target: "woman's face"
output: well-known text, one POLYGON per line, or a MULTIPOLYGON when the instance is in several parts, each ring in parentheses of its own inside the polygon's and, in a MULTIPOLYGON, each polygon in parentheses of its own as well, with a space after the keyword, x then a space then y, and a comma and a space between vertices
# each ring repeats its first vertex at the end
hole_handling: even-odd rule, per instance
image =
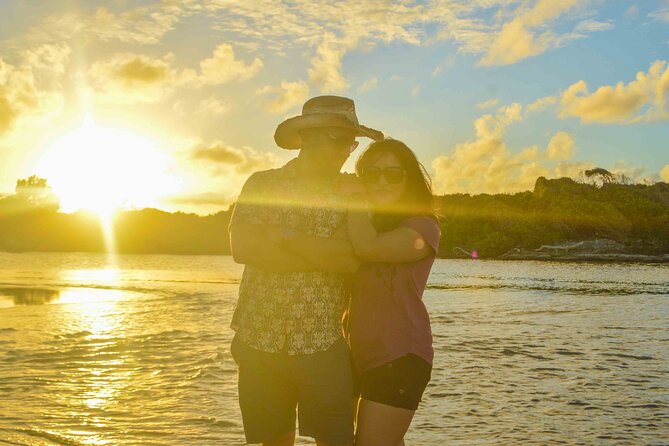
POLYGON ((386 152, 367 167, 363 168, 361 174, 362 180, 366 187, 369 197, 374 204, 381 205, 389 205, 400 201, 405 191, 406 185, 406 173, 398 158, 392 153, 386 152))

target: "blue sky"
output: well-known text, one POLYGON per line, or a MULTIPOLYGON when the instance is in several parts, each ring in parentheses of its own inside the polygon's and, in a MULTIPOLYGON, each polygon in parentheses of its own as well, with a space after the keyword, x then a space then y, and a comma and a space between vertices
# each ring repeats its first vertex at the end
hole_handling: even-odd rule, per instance
MULTIPOLYGON (((279 121, 299 113, 304 100, 324 93, 354 97, 361 122, 408 143, 431 172, 436 193, 493 193, 531 190, 537 177, 577 176, 582 170, 599 166, 643 181, 669 181, 669 1, 440 0, 391 2, 375 0, 340 1, 317 6, 314 2, 152 1, 57 1, 41 3, 4 0, 0 5, 0 193, 11 193, 16 180, 35 173, 45 176, 65 194, 80 178, 78 172, 105 168, 101 166, 78 166, 58 154, 63 139, 82 128, 85 116, 90 116, 98 126, 134 134, 168 160, 159 168, 146 157, 146 178, 172 178, 174 187, 140 203, 126 194, 121 201, 127 206, 151 205, 165 209, 205 213, 228 207, 252 170, 277 167, 295 154, 276 148, 271 137, 279 121), (64 159, 62 166, 45 165, 52 159, 64 159)), ((88 127, 88 150, 97 150, 95 127, 88 127)), ((118 179, 128 174, 119 153, 118 179)), ((109 191, 116 184, 95 184, 92 190, 109 191)))

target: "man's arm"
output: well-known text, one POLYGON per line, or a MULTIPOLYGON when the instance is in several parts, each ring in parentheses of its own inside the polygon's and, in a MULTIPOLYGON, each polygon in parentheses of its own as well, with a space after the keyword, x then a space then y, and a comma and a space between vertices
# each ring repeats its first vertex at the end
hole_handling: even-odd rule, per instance
POLYGON ((267 172, 256 172, 249 177, 242 189, 232 214, 229 230, 230 234, 230 243, 233 259, 238 263, 252 265, 261 269, 277 272, 305 271, 313 269, 307 262, 270 240, 266 235, 266 222, 270 221, 272 213, 271 204, 268 200, 271 195, 267 182, 267 172))
POLYGON ((341 230, 331 238, 327 238, 312 236, 302 233, 296 233, 291 237, 282 243, 292 252, 307 261, 318 270, 346 274, 350 274, 356 272, 360 265, 360 263, 350 243, 345 237, 346 231, 345 225, 341 230))
POLYGON ((276 272, 290 272, 314 270, 318 268, 311 265, 304 259, 286 249, 267 237, 265 228, 258 225, 250 224, 241 224, 230 228, 230 242, 232 254, 234 261, 238 263, 251 265, 261 269, 276 272))

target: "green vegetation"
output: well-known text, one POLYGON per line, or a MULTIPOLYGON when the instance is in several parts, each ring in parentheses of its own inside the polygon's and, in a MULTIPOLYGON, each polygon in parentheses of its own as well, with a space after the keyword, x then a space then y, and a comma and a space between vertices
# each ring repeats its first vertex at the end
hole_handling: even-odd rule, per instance
POLYGON ((660 182, 652 185, 622 184, 607 181, 597 184, 579 183, 569 178, 549 180, 540 176, 536 181, 534 191, 512 194, 491 195, 483 194, 474 196, 458 194, 436 197, 438 210, 443 217, 440 250, 441 257, 460 256, 458 247, 469 252, 476 250, 481 257, 496 257, 515 248, 535 249, 543 245, 557 245, 571 241, 599 239, 610 239, 624 245, 626 253, 653 254, 669 253, 669 184, 660 182))
MULTIPOLYGON (((602 169, 581 182, 566 178, 551 180, 540 177, 536 182, 534 190, 515 194, 479 195, 456 194, 434 197, 442 220, 441 257, 463 257, 463 251, 477 251, 480 257, 493 258, 517 248, 532 250, 544 245, 554 245, 582 240, 609 239, 622 244, 626 253, 653 254, 669 253, 669 184, 660 182, 650 185, 630 184, 626 181, 619 181, 602 169)), ((58 203, 43 179, 33 177, 17 182, 16 194, 0 198, 0 251, 105 251, 104 235, 97 218, 90 213, 82 211, 71 214, 57 213, 58 203)), ((229 254, 229 245, 227 231, 231 209, 207 216, 145 209, 121 212, 113 221, 117 252, 124 253, 229 254)))

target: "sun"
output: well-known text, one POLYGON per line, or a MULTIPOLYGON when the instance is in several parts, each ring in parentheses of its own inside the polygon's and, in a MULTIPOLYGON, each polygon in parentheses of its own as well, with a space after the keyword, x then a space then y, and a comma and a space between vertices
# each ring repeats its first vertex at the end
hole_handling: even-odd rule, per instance
POLYGON ((153 141, 127 131, 97 125, 91 117, 87 117, 82 126, 69 133, 62 136, 49 146, 45 154, 39 161, 35 170, 37 175, 46 179, 54 192, 61 200, 61 211, 67 213, 82 209, 91 210, 107 221, 119 209, 154 207, 158 205, 161 199, 178 191, 180 184, 179 179, 167 172, 173 159, 159 149, 153 141))

